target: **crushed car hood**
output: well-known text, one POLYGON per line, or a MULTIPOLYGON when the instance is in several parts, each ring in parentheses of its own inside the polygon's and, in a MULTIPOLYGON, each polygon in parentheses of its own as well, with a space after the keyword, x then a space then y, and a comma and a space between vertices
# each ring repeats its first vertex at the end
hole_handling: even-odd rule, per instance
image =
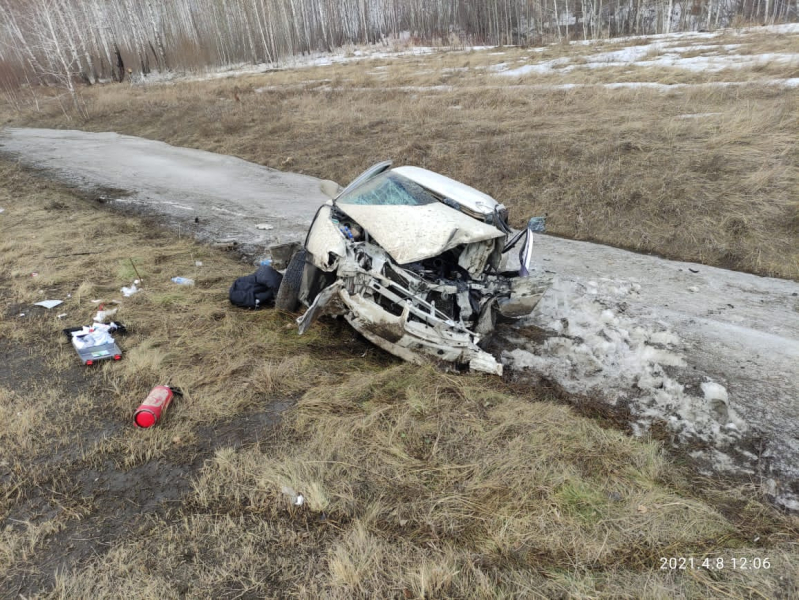
POLYGON ((493 226, 476 220, 441 203, 433 203, 420 206, 410 206, 338 204, 337 207, 364 228, 373 239, 400 265, 419 261, 437 256, 462 244, 468 244, 501 237, 505 234, 493 226))

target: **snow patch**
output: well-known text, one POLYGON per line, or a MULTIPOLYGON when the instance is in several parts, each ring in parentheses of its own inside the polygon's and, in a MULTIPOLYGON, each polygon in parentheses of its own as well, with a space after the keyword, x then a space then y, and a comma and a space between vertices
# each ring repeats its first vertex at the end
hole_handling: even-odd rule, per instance
POLYGON ((728 400, 728 394, 725 388, 719 384, 712 382, 705 382, 700 385, 705 398, 708 402, 716 401, 720 401, 726 404, 728 400))
POLYGON ((613 405, 626 404, 636 420, 635 430, 642 436, 655 421, 665 422, 681 441, 704 441, 720 446, 736 441, 749 427, 731 406, 726 387, 708 380, 701 384, 701 394, 680 378, 688 379, 686 355, 680 337, 661 322, 648 323, 626 315, 627 303, 639 295, 642 286, 635 282, 605 279, 582 282, 557 279, 544 296, 533 314, 522 324, 535 326, 553 333, 543 344, 521 340, 521 347, 503 352, 502 361, 514 370, 529 370, 557 382, 569 392, 599 397, 613 405))
POLYGON ((758 33, 796 33, 795 23, 784 26, 763 27, 751 30, 733 31, 733 35, 739 36, 743 43, 712 43, 712 39, 723 34, 725 30, 707 33, 684 32, 678 33, 571 42, 572 46, 591 46, 600 47, 606 43, 616 44, 635 42, 645 42, 617 49, 576 57, 563 57, 510 68, 504 63, 491 67, 497 74, 510 77, 518 77, 534 73, 540 74, 563 73, 582 68, 593 69, 630 66, 649 67, 671 67, 697 72, 715 72, 725 69, 753 68, 767 64, 796 65, 799 61, 799 53, 757 53, 747 54, 742 49, 749 40, 744 36, 751 31, 758 33), (687 53, 701 53, 697 56, 682 56, 687 53))

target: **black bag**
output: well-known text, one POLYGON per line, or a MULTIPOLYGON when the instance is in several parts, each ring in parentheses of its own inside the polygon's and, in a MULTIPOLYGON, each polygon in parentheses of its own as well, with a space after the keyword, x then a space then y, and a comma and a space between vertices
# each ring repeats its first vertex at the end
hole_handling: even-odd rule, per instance
POLYGON ((256 309, 273 305, 275 297, 282 281, 283 276, 269 265, 263 265, 253 274, 238 278, 231 287, 229 293, 230 302, 239 307, 256 309))

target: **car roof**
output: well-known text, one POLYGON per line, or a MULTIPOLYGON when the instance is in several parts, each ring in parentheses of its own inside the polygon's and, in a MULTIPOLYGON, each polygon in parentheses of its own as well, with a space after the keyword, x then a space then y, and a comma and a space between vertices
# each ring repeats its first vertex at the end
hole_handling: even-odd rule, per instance
POLYGON ((439 195, 453 200, 478 214, 492 214, 496 208, 505 208, 490 196, 465 184, 445 176, 423 168, 410 166, 403 166, 392 169, 392 172, 407 178, 439 195))

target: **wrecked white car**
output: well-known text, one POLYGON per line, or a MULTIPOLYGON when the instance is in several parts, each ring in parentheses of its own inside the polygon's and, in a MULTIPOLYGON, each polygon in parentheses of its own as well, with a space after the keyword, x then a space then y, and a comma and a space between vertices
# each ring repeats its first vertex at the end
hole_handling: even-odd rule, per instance
POLYGON ((405 360, 416 363, 442 361, 478 371, 501 375, 503 366, 480 347, 481 338, 492 331, 498 318, 516 318, 530 313, 550 283, 550 275, 530 272, 533 231, 543 231, 543 219, 531 219, 528 227, 511 237, 506 208, 489 196, 457 181, 421 168, 407 166, 391 168, 392 162, 383 162, 367 170, 342 191, 332 190, 331 199, 318 210, 303 246, 291 259, 276 298, 276 307, 293 312, 301 304, 309 308, 298 320, 300 335, 322 314, 342 316, 363 336, 381 348, 405 360), (518 270, 504 273, 511 249, 520 245, 518 270))

